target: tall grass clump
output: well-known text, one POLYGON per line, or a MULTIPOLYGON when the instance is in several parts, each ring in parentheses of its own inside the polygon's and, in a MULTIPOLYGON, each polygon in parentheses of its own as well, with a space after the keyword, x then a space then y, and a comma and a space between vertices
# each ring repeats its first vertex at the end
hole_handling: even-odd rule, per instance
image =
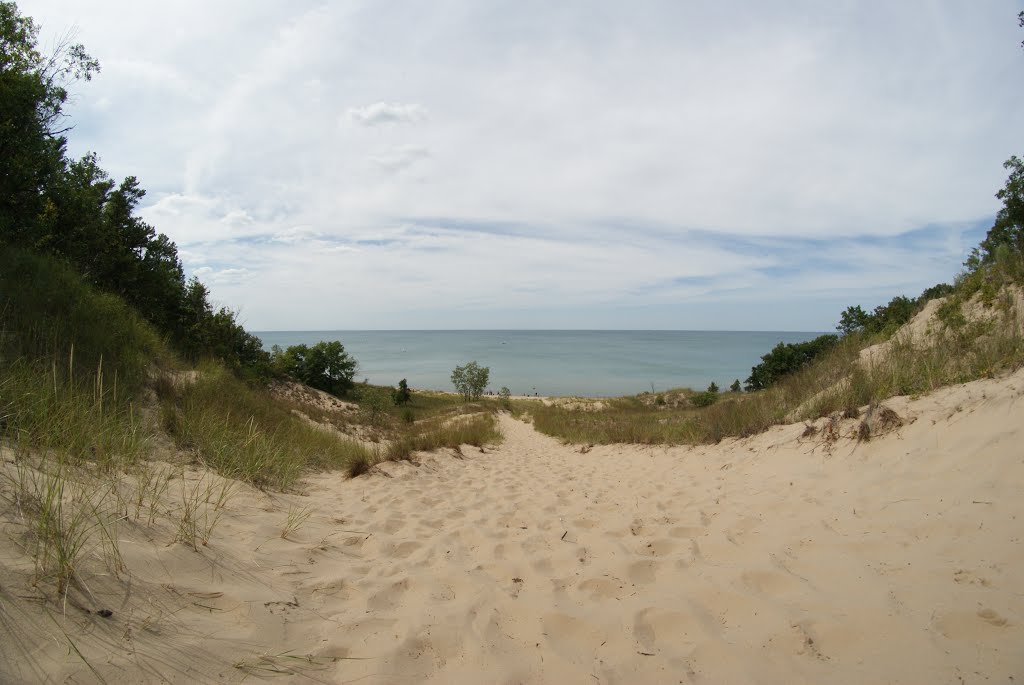
POLYGON ((386 453, 386 458, 393 460, 408 459, 415 451, 430 451, 442 448, 457 448, 465 444, 481 447, 488 444, 500 443, 503 437, 493 414, 487 413, 465 417, 461 416, 445 420, 440 419, 422 423, 391 442, 386 453))
POLYGON ((623 403, 614 403, 607 409, 597 410, 548 406, 538 403, 529 410, 535 428, 539 431, 568 442, 601 444, 622 443, 647 444, 673 444, 697 441, 698 430, 693 411, 674 412, 670 411, 661 412, 647 407, 628 406, 623 403))
POLYGON ((74 357, 70 356, 63 364, 53 360, 49 365, 19 359, 0 368, 0 434, 21 453, 31 450, 39 453, 58 454, 70 463, 93 463, 105 468, 124 468, 138 462, 149 443, 151 433, 132 402, 120 395, 115 378, 109 381, 101 365, 90 374, 69 371, 74 364, 74 357))
POLYGON ((227 477, 240 479, 258 487, 286 489, 307 469, 349 469, 352 463, 370 460, 369 451, 359 443, 312 425, 288 411, 265 390, 240 380, 221 365, 210 362, 201 365, 193 378, 180 375, 165 380, 158 385, 162 403, 161 413, 164 427, 180 447, 193 453, 200 461, 227 477))
POLYGON ((135 408, 137 400, 143 390, 152 361, 170 358, 154 330, 118 298, 95 290, 64 265, 49 258, 3 247, 0 251, 0 436, 21 449, 56 454, 70 462, 90 462, 109 467, 134 463, 145 449, 149 433, 135 408))

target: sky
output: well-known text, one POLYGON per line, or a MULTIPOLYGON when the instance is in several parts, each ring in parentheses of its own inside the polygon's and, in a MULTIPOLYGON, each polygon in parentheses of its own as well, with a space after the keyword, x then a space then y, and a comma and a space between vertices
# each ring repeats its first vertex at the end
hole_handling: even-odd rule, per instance
POLYGON ((32 0, 18 5, 42 26, 43 49, 68 35, 102 63, 93 82, 74 84, 68 108, 72 155, 94 151, 114 178, 135 175, 148 192, 139 214, 177 243, 186 271, 208 285, 214 302, 236 309, 249 330, 552 328, 561 329, 832 330, 846 305, 874 306, 954 278, 967 254, 993 223, 1008 156, 1024 154, 1024 30, 1018 27, 1019 0, 649 1, 446 0, 393 2, 32 0))

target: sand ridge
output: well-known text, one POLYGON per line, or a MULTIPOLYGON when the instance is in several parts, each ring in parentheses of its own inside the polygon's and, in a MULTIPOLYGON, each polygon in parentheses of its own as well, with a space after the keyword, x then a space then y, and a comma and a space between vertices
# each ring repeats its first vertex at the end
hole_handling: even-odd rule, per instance
MULTIPOLYGON (((854 440, 856 421, 844 423, 838 443, 804 436, 804 424, 778 427, 756 437, 697 447, 596 446, 586 452, 538 434, 527 424, 503 415, 504 445, 421 456, 419 463, 390 463, 352 481, 330 472, 308 478, 303 495, 269 495, 248 489, 238 491, 209 544, 198 551, 160 539, 125 545, 132 587, 96 581, 92 591, 116 609, 109 621, 70 613, 62 620, 99 674, 110 682, 222 682, 291 674, 296 681, 379 683, 933 683, 1020 682, 1024 672, 1024 547, 1021 543, 1024 403, 1024 371, 1007 378, 974 382, 917 399, 897 398, 888 403, 908 422, 893 433, 867 442, 854 440), (311 515, 287 540, 279 535, 288 510, 302 507, 311 515)), ((54 680, 91 681, 94 674, 57 644, 41 644, 16 674, 49 673, 54 680)), ((54 630, 29 621, 29 629, 54 630)))

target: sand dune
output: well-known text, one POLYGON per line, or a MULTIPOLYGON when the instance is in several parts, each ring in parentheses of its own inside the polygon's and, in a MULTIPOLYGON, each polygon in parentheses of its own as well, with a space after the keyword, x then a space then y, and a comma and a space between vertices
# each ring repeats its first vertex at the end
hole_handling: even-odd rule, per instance
POLYGON ((5 596, 4 623, 25 641, 0 648, 10 681, 215 682, 286 676, 299 681, 380 683, 1006 683, 1024 680, 1024 445, 1024 371, 1007 378, 970 383, 915 400, 897 398, 887 403, 908 423, 892 433, 865 442, 854 439, 856 421, 845 421, 838 442, 806 436, 803 424, 779 427, 754 438, 695 448, 595 447, 587 453, 537 434, 530 425, 503 416, 504 445, 492 450, 424 456, 419 464, 392 463, 351 481, 328 473, 309 478, 304 496, 237 491, 210 542, 198 552, 151 531, 122 544, 132 582, 95 579, 90 591, 115 612, 108 620, 72 609, 53 620, 5 596), (289 508, 306 507, 311 516, 286 540, 280 536, 289 508), (88 660, 91 670, 56 637, 67 632, 88 660))

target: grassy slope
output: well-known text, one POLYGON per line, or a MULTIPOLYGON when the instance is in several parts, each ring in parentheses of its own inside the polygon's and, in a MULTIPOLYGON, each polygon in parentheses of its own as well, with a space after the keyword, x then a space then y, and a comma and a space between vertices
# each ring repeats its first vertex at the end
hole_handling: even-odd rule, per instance
POLYGON ((785 378, 767 390, 746 394, 724 393, 714 405, 704 408, 643 403, 639 398, 622 398, 608 402, 600 409, 519 403, 516 409, 531 415, 537 430, 570 442, 601 444, 618 442, 648 444, 714 443, 724 438, 753 435, 777 424, 815 418, 837 412, 851 412, 896 395, 920 395, 944 386, 1011 371, 1024 365, 1023 312, 1013 305, 1013 290, 1024 278, 1021 259, 1009 259, 959 279, 955 291, 940 308, 927 336, 910 337, 905 330, 889 338, 860 335, 848 336, 834 349, 804 369, 785 378), (887 353, 868 363, 859 360, 861 349, 886 342, 887 353))

